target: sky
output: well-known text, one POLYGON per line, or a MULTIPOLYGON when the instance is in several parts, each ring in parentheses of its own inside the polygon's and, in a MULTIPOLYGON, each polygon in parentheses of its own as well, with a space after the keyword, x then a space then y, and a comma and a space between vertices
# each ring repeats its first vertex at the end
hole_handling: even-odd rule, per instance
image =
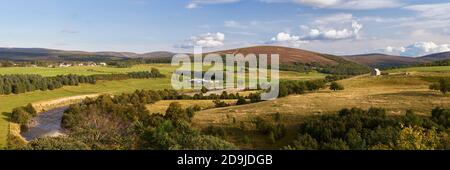
POLYGON ((74 1, 52 0, 0 0, 0 47, 19 47, 28 48, 32 47, 71 50, 94 51, 122 51, 142 53, 154 51, 192 52, 194 46, 201 46, 207 51, 211 51, 259 45, 274 45, 298 48, 319 52, 341 55, 347 55, 367 53, 381 53, 414 57, 440 52, 450 51, 450 2, 446 0, 290 0, 78 0, 74 1))

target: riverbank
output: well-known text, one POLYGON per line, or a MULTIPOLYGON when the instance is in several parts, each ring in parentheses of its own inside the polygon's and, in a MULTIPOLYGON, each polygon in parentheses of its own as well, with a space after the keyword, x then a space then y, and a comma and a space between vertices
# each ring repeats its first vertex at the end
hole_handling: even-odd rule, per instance
POLYGON ((69 105, 78 103, 87 98, 95 98, 102 94, 91 94, 87 95, 83 95, 68 97, 61 98, 53 100, 43 101, 31 103, 37 112, 38 115, 31 120, 29 124, 29 128, 27 132, 22 132, 19 124, 9 122, 8 138, 9 146, 17 145, 21 145, 25 144, 30 140, 43 136, 57 136, 62 134, 62 130, 60 126, 62 115, 64 111, 69 105), (45 122, 49 123, 51 124, 45 124, 45 122))

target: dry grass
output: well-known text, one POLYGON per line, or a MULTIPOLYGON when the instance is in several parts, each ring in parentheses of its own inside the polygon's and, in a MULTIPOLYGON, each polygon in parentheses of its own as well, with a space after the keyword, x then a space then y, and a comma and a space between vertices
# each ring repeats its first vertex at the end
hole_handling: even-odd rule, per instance
MULTIPOLYGON (((444 95, 428 90, 429 82, 422 80, 422 76, 407 76, 395 75, 393 76, 384 76, 380 77, 360 76, 341 81, 346 89, 344 91, 334 92, 327 90, 322 90, 318 92, 299 95, 294 95, 282 98, 276 100, 246 105, 223 108, 211 109, 198 112, 193 120, 195 126, 199 128, 204 128, 211 125, 226 127, 230 130, 231 135, 227 136, 228 140, 238 143, 238 145, 242 145, 239 139, 239 132, 231 130, 239 126, 238 123, 243 122, 248 126, 252 126, 251 122, 256 117, 260 116, 269 120, 274 113, 281 113, 283 117, 283 122, 289 127, 291 132, 295 130, 295 126, 302 122, 308 116, 316 115, 331 114, 343 108, 348 108, 357 107, 365 109, 372 107, 381 107, 386 109, 390 115, 404 115, 406 110, 410 109, 421 115, 429 115, 431 110, 435 107, 450 107, 450 95, 444 95)), ((262 141, 253 141, 250 145, 248 144, 242 146, 261 148, 279 148, 278 145, 287 144, 282 141, 275 146, 262 141)), ((250 131, 247 135, 257 135, 250 131)))
MULTIPOLYGON (((147 105, 147 109, 152 113, 165 113, 165 112, 171 103, 176 102, 180 103, 183 108, 187 108, 191 106, 195 106, 195 105, 199 106, 204 110, 212 108, 216 107, 215 106, 214 100, 161 100, 163 101, 159 101, 153 104, 147 105)), ((236 100, 222 100, 229 104, 235 104, 236 100)))

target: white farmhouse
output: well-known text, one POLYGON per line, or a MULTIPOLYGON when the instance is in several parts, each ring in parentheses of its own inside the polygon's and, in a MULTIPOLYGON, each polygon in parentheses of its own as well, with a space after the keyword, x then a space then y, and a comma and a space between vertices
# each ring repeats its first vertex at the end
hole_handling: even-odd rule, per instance
POLYGON ((380 76, 381 75, 381 71, 377 68, 374 68, 371 73, 371 76, 380 76))

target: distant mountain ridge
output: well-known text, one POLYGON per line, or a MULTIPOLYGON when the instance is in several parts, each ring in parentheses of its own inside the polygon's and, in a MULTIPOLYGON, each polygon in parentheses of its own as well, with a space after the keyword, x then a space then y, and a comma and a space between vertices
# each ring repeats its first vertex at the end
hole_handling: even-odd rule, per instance
POLYGON ((64 60, 60 57, 65 57, 69 56, 76 57, 91 57, 95 56, 99 58, 103 57, 106 60, 113 60, 135 58, 139 58, 162 57, 173 57, 174 53, 162 51, 140 54, 129 52, 111 52, 107 51, 99 52, 70 51, 59 50, 40 48, 0 48, 0 59, 13 60, 19 61, 36 60, 64 60))
POLYGON ((382 67, 380 68, 387 67, 392 67, 405 65, 409 65, 416 64, 420 63, 420 60, 410 57, 398 56, 375 53, 371 53, 373 54, 366 54, 347 56, 343 57, 347 59, 361 64, 367 65, 371 67, 382 67))
MULTIPOLYGON (((213 53, 226 54, 234 54, 241 53, 245 55, 250 53, 257 54, 280 54, 280 64, 306 64, 329 65, 336 65, 340 63, 347 62, 356 63, 372 67, 381 67, 379 68, 411 65, 436 61, 450 59, 450 52, 437 53, 415 58, 382 54, 365 54, 346 56, 339 56, 326 54, 295 48, 276 46, 255 46, 249 47, 217 51, 213 53)), ((164 58, 165 59, 169 59, 177 53, 166 51, 158 51, 140 54, 131 52, 113 52, 107 51, 99 52, 69 51, 40 48, 0 48, 0 60, 11 60, 22 61, 45 60, 92 60, 96 61, 101 60, 120 60, 137 58, 156 59, 164 58)))

